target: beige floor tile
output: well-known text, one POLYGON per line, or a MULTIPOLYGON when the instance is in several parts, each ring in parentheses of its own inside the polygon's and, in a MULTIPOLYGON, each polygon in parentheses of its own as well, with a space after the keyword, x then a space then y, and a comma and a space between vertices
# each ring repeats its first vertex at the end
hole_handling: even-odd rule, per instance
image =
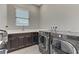
POLYGON ((42 54, 39 52, 39 48, 38 45, 33 45, 35 46, 32 46, 21 49, 8 53, 10 54, 42 54))

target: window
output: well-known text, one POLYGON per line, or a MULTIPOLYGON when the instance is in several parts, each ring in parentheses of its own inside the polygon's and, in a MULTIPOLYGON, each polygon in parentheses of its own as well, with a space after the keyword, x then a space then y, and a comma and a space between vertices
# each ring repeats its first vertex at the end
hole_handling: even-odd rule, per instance
POLYGON ((29 12, 25 10, 20 9, 16 9, 16 26, 29 26, 29 12))

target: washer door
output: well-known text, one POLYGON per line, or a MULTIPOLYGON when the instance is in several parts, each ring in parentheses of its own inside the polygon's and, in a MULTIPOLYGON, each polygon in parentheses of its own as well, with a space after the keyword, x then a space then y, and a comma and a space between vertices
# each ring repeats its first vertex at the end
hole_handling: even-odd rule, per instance
POLYGON ((39 44, 41 44, 41 47, 46 48, 46 38, 44 36, 40 36, 39 40, 39 44))
POLYGON ((77 54, 77 50, 76 49, 70 42, 63 40, 62 40, 58 39, 60 40, 55 40, 53 41, 53 45, 54 53, 59 54, 77 54))
POLYGON ((48 41, 49 38, 45 36, 40 35, 39 40, 39 47, 45 51, 48 51, 48 47, 49 39, 48 41))

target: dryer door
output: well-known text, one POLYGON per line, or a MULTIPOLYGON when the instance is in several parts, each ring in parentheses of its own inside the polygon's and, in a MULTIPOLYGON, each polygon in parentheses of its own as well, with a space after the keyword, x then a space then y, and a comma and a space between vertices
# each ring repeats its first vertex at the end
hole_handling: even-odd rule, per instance
POLYGON ((54 38, 52 46, 52 50, 54 50, 52 52, 56 54, 77 54, 77 51, 75 47, 69 42, 64 40, 59 40, 61 39, 54 38))

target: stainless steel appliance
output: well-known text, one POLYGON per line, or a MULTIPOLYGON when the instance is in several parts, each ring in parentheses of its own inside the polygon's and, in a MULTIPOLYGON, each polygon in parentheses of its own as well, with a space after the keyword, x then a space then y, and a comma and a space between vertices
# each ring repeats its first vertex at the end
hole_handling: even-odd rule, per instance
POLYGON ((50 37, 49 39, 50 33, 48 32, 40 31, 39 34, 39 51, 43 54, 49 54, 50 46, 49 47, 49 43, 50 37))
POLYGON ((4 54, 7 53, 7 48, 8 36, 6 31, 4 30, 0 30, 0 54, 4 54))
POLYGON ((70 39, 68 39, 67 35, 63 35, 55 33, 52 33, 50 43, 50 53, 53 54, 77 54, 78 52, 78 50, 73 40, 72 42, 70 39))

